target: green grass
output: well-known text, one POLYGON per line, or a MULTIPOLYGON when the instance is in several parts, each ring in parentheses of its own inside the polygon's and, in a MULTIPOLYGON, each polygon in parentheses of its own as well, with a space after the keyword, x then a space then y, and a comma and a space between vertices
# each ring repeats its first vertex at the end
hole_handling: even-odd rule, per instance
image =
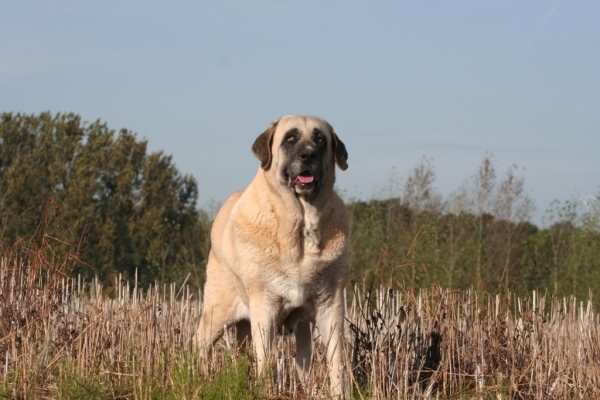
MULTIPOLYGON (((56 381, 56 390, 52 396, 58 399, 100 400, 105 399, 154 399, 158 400, 213 399, 238 399, 242 400, 261 399, 259 385, 254 384, 252 377, 251 364, 247 356, 242 355, 234 359, 231 354, 226 354, 219 370, 203 375, 199 372, 197 355, 187 352, 167 368, 158 368, 153 375, 122 373, 114 371, 101 371, 97 368, 91 373, 81 373, 74 363, 66 363, 55 369, 48 379, 56 381), (164 375, 161 371, 169 371, 164 375)), ((24 398, 35 398, 43 396, 41 392, 24 393, 24 398)), ((13 397, 6 387, 0 393, 4 397, 13 397)))

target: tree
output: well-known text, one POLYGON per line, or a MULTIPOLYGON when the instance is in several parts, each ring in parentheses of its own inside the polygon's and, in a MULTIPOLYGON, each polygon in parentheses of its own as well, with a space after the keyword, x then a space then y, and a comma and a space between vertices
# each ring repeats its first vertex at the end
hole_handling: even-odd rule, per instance
POLYGON ((595 295, 600 288, 600 261, 598 257, 600 253, 600 209, 596 200, 594 204, 584 204, 579 200, 572 199, 563 203, 554 200, 544 216, 544 222, 548 227, 540 231, 525 242, 526 247, 522 257, 522 272, 527 290, 543 287, 558 295, 574 295, 580 298, 588 298, 590 288, 595 295))
MULTIPOLYGON (((58 114, 53 117, 48 113, 33 115, 3 113, 0 122, 0 194, 5 197, 0 207, 4 223, 2 243, 6 247, 18 242, 28 242, 42 216, 47 199, 53 199, 54 218, 47 235, 56 240, 57 246, 66 247, 98 272, 105 282, 111 283, 118 274, 131 279, 137 269, 141 285, 158 279, 162 281, 181 281, 192 269, 201 267, 206 257, 203 253, 192 256, 199 264, 192 266, 181 261, 190 258, 190 252, 204 253, 208 237, 206 222, 195 208, 198 195, 197 183, 192 176, 179 174, 170 157, 160 152, 147 154, 147 141, 137 139, 136 135, 124 129, 117 133, 101 122, 85 123, 76 114, 58 114), (194 247, 188 249, 190 231, 199 236, 194 247)), ((79 263, 71 273, 96 273, 79 263)))
POLYGON ((476 282, 479 288, 483 288, 482 275, 482 271, 484 268, 484 263, 483 258, 484 254, 485 242, 484 232, 486 224, 485 223, 489 218, 490 214, 489 211, 492 195, 495 185, 496 173, 490 156, 486 156, 479 168, 477 173, 473 178, 475 192, 472 200, 475 214, 477 218, 477 223, 476 227, 477 235, 477 254, 475 267, 476 271, 476 282))
POLYGON ((436 213, 440 212, 442 205, 441 195, 436 190, 433 185, 436 178, 432 160, 423 157, 414 168, 405 183, 403 189, 403 204, 417 214, 428 213, 436 213))
POLYGON ((525 194, 524 185, 524 178, 516 175, 518 169, 516 165, 512 165, 506 172, 504 178, 499 184, 493 204, 494 215, 500 222, 501 228, 504 238, 501 242, 500 248, 504 248, 504 258, 503 275, 505 288, 509 289, 509 278, 510 274, 513 270, 515 262, 514 256, 515 250, 515 246, 522 242, 524 237, 530 229, 528 222, 534 207, 533 202, 530 197, 525 194))
MULTIPOLYGON (((419 250, 431 243, 427 240, 419 240, 421 236, 431 236, 439 238, 439 232, 431 222, 435 221, 442 208, 442 203, 441 196, 436 190, 433 185, 435 181, 435 173, 432 160, 423 157, 414 168, 404 184, 402 201, 405 208, 410 210, 410 217, 408 221, 408 228, 413 241, 422 245, 418 247, 419 250)), ((413 248, 410 255, 411 259, 410 272, 410 284, 415 286, 417 279, 417 267, 418 261, 415 256, 417 248, 413 248)), ((430 267, 434 264, 430 262, 430 267)))

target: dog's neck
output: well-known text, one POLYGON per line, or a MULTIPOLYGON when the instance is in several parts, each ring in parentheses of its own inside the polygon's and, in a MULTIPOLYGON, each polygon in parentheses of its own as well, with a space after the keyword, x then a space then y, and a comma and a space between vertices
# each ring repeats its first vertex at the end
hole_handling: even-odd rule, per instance
POLYGON ((304 245, 300 253, 306 253, 319 254, 321 245, 321 229, 320 222, 324 214, 330 212, 331 206, 328 201, 332 194, 333 190, 332 185, 325 185, 320 188, 319 192, 310 196, 300 195, 291 190, 287 186, 282 190, 272 186, 268 180, 262 175, 260 179, 265 179, 266 184, 273 192, 274 196, 269 197, 269 199, 279 199, 273 204, 279 219, 279 228, 281 237, 302 236, 304 245))
POLYGON ((321 233, 319 227, 319 223, 321 216, 321 212, 318 207, 306 200, 301 196, 298 198, 300 207, 302 211, 303 219, 302 235, 304 239, 305 250, 311 253, 317 253, 320 251, 321 233))
POLYGON ((304 252, 311 254, 320 254, 323 244, 322 222, 326 215, 331 212, 332 206, 329 200, 332 196, 333 188, 325 187, 320 190, 317 196, 308 198, 301 196, 296 196, 299 214, 297 217, 299 223, 294 234, 303 236, 304 248, 304 252))

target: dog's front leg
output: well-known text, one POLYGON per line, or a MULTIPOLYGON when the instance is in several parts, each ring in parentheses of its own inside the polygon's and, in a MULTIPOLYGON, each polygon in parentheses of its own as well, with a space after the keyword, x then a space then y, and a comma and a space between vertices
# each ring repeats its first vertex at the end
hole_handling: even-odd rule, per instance
POLYGON ((251 333, 257 360, 257 371, 259 376, 265 372, 266 364, 271 353, 272 345, 274 340, 275 328, 276 309, 271 301, 269 300, 264 292, 260 291, 249 296, 249 302, 251 329, 251 333))
POLYGON ((345 311, 345 299, 343 287, 338 287, 330 300, 320 305, 317 312, 316 320, 317 326, 321 334, 321 339, 326 348, 327 359, 329 363, 330 380, 331 388, 331 396, 337 398, 342 398, 345 394, 346 389, 344 379, 343 348, 343 335, 345 311))

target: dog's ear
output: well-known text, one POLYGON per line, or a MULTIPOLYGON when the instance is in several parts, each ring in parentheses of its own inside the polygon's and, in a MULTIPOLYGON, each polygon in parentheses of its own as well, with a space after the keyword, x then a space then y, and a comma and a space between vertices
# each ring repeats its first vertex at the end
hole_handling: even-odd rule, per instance
POLYGON ((332 148, 334 156, 335 161, 337 165, 342 171, 347 170, 348 166, 347 162, 348 156, 345 145, 338 137, 334 131, 331 125, 329 125, 330 130, 332 137, 332 148))
POLYGON ((279 120, 273 122, 267 130, 257 137, 252 147, 252 151, 255 156, 260 160, 262 169, 267 170, 269 169, 271 164, 272 158, 272 147, 273 137, 279 120))

